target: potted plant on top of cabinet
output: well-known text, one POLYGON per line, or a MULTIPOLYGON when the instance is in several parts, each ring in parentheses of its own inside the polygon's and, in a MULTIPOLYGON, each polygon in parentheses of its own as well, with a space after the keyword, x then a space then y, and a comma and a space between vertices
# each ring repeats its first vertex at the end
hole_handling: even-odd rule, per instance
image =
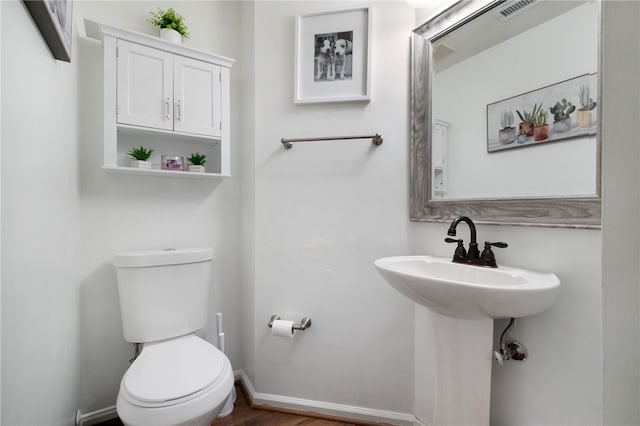
POLYGON ((150 169, 151 167, 151 162, 147 161, 155 150, 141 146, 137 148, 132 148, 127 154, 132 157, 131 163, 131 167, 150 169))
POLYGON ((204 173, 205 169, 204 165, 206 162, 206 155, 199 153, 192 153, 190 157, 186 159, 191 163, 188 167, 188 172, 195 172, 204 173))
POLYGON ((176 44, 181 44, 183 38, 190 38, 184 21, 184 17, 179 14, 172 8, 165 10, 159 9, 154 12, 150 12, 151 16, 148 20, 151 24, 160 28, 160 38, 176 44))

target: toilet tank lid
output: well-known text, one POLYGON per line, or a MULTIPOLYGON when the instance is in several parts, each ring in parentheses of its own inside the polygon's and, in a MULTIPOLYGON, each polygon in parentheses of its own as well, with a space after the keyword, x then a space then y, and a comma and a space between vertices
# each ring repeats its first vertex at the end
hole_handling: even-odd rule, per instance
POLYGON ((203 262, 213 260, 213 249, 210 247, 202 247, 200 248, 195 248, 177 249, 171 248, 141 251, 121 252, 115 254, 114 259, 114 266, 124 268, 128 268, 156 266, 170 265, 203 262))

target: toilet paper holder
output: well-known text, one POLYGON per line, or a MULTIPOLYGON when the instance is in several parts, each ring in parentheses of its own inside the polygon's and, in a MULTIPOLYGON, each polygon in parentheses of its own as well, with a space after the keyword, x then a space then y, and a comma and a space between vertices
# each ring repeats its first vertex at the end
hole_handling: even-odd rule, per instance
MULTIPOLYGON (((311 326, 312 322, 310 317, 303 317, 300 322, 301 323, 294 323, 292 327, 295 330, 304 330, 311 326)), ((267 324, 269 328, 272 328, 274 320, 279 320, 281 319, 279 315, 277 314, 273 314, 270 320, 267 324)))

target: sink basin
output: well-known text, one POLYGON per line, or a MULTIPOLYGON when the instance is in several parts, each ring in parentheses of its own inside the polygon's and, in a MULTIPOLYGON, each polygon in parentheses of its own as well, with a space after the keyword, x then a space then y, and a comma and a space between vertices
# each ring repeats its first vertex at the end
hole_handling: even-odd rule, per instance
POLYGON ((560 280, 553 274, 508 267, 488 268, 455 263, 449 259, 430 256, 398 256, 379 259, 375 261, 376 268, 389 284, 405 296, 435 312, 452 317, 466 319, 523 317, 539 313, 549 308, 556 300, 559 290, 560 280))

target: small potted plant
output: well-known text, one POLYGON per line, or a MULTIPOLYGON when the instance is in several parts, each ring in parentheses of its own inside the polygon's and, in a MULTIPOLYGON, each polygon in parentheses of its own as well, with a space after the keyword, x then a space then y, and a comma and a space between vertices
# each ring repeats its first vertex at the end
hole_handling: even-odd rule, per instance
POLYGON ((206 171, 204 165, 206 162, 206 155, 198 153, 192 153, 190 157, 186 158, 191 163, 188 167, 188 172, 197 172, 202 173, 206 171))
POLYGON ((591 111, 596 107, 597 103, 590 98, 590 94, 589 87, 583 84, 579 89, 579 101, 581 105, 577 112, 577 118, 578 126, 582 128, 587 128, 591 127, 591 111))
POLYGON ((571 121, 570 114, 575 111, 575 107, 572 103, 567 101, 564 97, 562 100, 557 102, 554 106, 549 108, 551 113, 554 115, 554 120, 553 129, 555 133, 567 132, 571 127, 571 121))
POLYGON ((150 12, 151 16, 148 20, 152 24, 160 28, 160 38, 176 44, 181 44, 183 38, 189 38, 189 33, 187 32, 187 28, 184 21, 184 17, 179 14, 171 7, 166 10, 159 9, 154 12, 150 12))
POLYGON ((542 109, 542 103, 534 119, 534 131, 533 135, 534 137, 534 141, 540 141, 548 139, 548 126, 547 122, 548 114, 546 110, 542 109))
POLYGON ((141 146, 137 148, 132 148, 127 154, 132 157, 131 163, 131 167, 150 169, 151 167, 151 162, 147 161, 155 150, 141 146))
POLYGON ((537 115, 541 105, 534 104, 533 108, 531 112, 524 110, 522 112, 515 110, 520 119, 522 123, 519 123, 518 142, 523 143, 527 141, 528 137, 533 136, 534 130, 534 117, 537 115))
POLYGON ((517 128, 513 127, 514 121, 514 116, 512 112, 504 110, 502 114, 501 119, 501 124, 502 128, 499 132, 499 142, 502 144, 508 144, 513 142, 516 138, 516 129, 517 128))

